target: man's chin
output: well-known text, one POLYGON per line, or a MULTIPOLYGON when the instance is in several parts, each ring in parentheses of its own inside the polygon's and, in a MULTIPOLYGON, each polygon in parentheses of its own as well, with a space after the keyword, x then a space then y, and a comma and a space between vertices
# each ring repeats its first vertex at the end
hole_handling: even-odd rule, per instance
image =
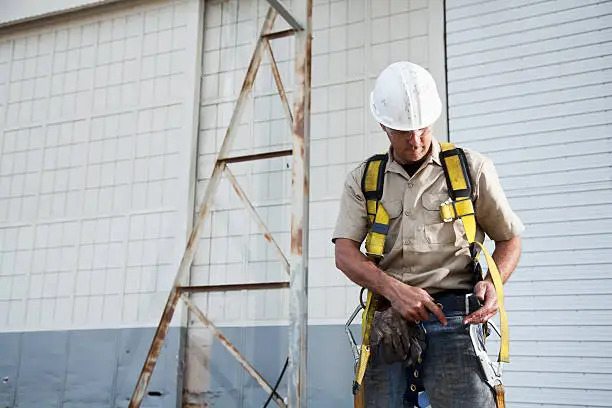
POLYGON ((402 159, 406 162, 416 162, 421 160, 424 156, 420 151, 410 151, 404 153, 402 159))

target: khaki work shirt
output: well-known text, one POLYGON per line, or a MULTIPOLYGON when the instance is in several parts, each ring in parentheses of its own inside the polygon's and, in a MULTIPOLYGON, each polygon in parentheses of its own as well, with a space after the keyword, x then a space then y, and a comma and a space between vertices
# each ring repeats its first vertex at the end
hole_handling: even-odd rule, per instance
MULTIPOLYGON (((433 138, 431 153, 411 178, 399 163, 393 160, 391 149, 386 167, 383 194, 381 203, 390 216, 390 227, 385 244, 384 257, 378 266, 387 273, 409 285, 423 288, 432 294, 444 290, 471 290, 473 285, 473 274, 468 265, 471 259, 467 237, 461 219, 447 224, 440 217, 440 204, 448 199, 449 195, 439 156, 441 145, 433 138)), ((512 210, 503 191, 491 160, 473 151, 464 148, 473 183, 474 202, 477 224, 476 240, 483 242, 485 233, 494 241, 507 240, 522 233, 525 227, 512 210)), ((349 173, 346 179, 333 240, 340 238, 345 238, 362 243, 369 230, 365 199, 360 186, 366 163, 365 161, 349 173)))

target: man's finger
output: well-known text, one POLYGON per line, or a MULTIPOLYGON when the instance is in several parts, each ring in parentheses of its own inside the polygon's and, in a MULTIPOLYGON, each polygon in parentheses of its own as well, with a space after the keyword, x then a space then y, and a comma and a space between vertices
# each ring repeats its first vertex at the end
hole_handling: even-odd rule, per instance
POLYGON ((497 312, 497 308, 495 307, 491 308, 484 306, 482 308, 474 312, 468 316, 463 320, 463 324, 472 324, 483 323, 494 317, 497 312))
POLYGON ((428 300, 424 302, 425 306, 436 316, 441 323, 445 326, 447 325, 447 320, 441 308, 432 301, 428 300))
POLYGON ((463 324, 473 324, 480 323, 484 322, 484 317, 488 315, 487 311, 484 307, 476 311, 469 315, 463 320, 463 324))

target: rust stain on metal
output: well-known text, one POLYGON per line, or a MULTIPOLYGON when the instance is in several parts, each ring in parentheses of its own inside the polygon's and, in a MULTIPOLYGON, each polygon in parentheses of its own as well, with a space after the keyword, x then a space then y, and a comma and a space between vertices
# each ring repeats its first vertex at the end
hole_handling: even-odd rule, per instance
POLYGON ((156 331, 150 348, 129 404, 129 408, 139 408, 145 393, 151 376, 155 367, 157 359, 161 351, 163 344, 165 338, 180 295, 176 287, 173 288, 167 302, 159 324, 156 331))
POLYGON ((291 246, 291 250, 292 254, 297 254, 298 256, 302 256, 303 240, 302 236, 302 232, 303 230, 302 225, 298 225, 300 226, 294 230, 292 228, 291 246))
POLYGON ((232 186, 232 187, 240 199, 241 199, 243 200, 247 198, 243 195, 242 191, 237 184, 234 183, 233 180, 230 179, 230 183, 232 186))

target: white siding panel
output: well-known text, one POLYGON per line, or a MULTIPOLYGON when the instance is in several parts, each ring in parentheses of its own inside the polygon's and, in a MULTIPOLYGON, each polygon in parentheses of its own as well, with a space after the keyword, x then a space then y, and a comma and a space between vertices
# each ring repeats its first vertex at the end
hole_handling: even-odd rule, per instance
POLYGON ((609 213, 612 208, 612 123, 610 91, 612 55, 612 2, 564 0, 547 1, 485 2, 447 0, 447 54, 450 136, 452 141, 475 149, 489 156, 494 161, 509 200, 526 225, 523 241, 523 254, 518 268, 506 289, 506 300, 511 328, 511 363, 505 367, 508 407, 609 407, 612 394, 612 364, 609 355, 612 332, 612 280, 609 273, 612 262, 612 224, 609 213))

